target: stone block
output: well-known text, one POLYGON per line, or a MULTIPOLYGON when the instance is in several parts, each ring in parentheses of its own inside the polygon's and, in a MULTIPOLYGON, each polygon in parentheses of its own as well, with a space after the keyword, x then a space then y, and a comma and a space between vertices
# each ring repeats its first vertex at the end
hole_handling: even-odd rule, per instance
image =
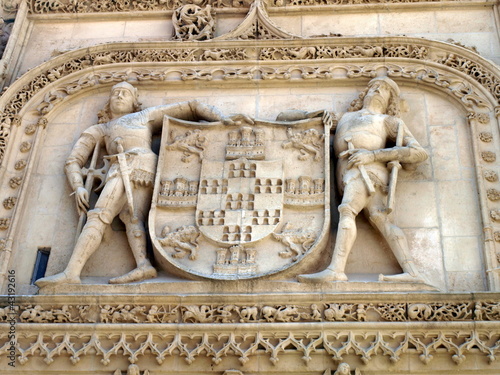
POLYGON ((117 21, 97 22, 99 21, 91 22, 85 22, 81 21, 81 22, 75 24, 72 35, 71 34, 71 39, 76 40, 83 40, 107 38, 114 38, 123 36, 126 23, 125 21, 117 21))
POLYGON ((438 218, 435 204, 436 200, 436 194, 433 182, 429 182, 399 181, 396 192, 396 201, 395 214, 396 222, 399 226, 407 228, 414 227, 430 228, 438 226, 438 218))
POLYGON ((443 242, 444 257, 446 272, 480 271, 483 267, 482 262, 480 241, 478 237, 444 237, 443 242))
POLYGON ((481 218, 479 208, 476 186, 474 181, 441 181, 437 185, 439 201, 438 206, 438 212, 440 219, 443 236, 477 236, 481 233, 480 222, 481 218))
POLYGON ((442 291, 446 290, 445 271, 443 267, 443 255, 441 247, 441 236, 438 228, 412 228, 403 230, 407 237, 409 247, 411 256, 413 258, 418 269, 430 284, 437 287, 442 291))
POLYGON ((426 109, 424 95, 420 94, 410 94, 403 94, 402 96, 408 105, 408 111, 402 113, 401 117, 413 135, 417 140, 421 146, 425 147, 429 145, 428 134, 428 129, 426 125, 426 109))
POLYGON ((430 33, 435 32, 436 28, 435 12, 428 11, 412 12, 408 12, 396 13, 397 12, 383 13, 379 14, 380 26, 379 33, 383 35, 392 34, 398 34, 396 35, 415 33, 430 33))
POLYGON ((66 159, 70 153, 71 149, 71 145, 65 145, 63 146, 53 146, 45 147, 41 150, 37 168, 37 173, 48 176, 51 175, 59 175, 64 173, 64 163, 66 159))
POLYGON ((302 21, 302 36, 324 35, 326 36, 331 33, 336 34, 341 34, 342 36, 363 35, 373 35, 378 33, 378 16, 376 13, 362 14, 351 13, 347 14, 332 14, 330 13, 322 17, 314 16, 303 16, 302 21))
POLYGON ((453 103, 444 100, 443 98, 436 95, 432 95, 428 93, 426 96, 426 100, 428 116, 428 126, 437 125, 452 125, 455 123, 457 118, 463 116, 458 109, 453 103))
POLYGON ((459 161, 456 128, 453 126, 434 126, 430 128, 431 155, 432 165, 433 165, 434 177, 438 180, 452 180, 461 178, 460 164, 459 161))
POLYGON ((124 30, 124 37, 129 38, 139 38, 144 39, 157 38, 161 37, 162 38, 170 39, 173 33, 173 28, 171 20, 167 20, 163 19, 152 19, 130 20, 126 22, 124 30))
POLYGON ((482 291, 486 290, 484 273, 481 271, 466 271, 462 272, 447 272, 448 280, 448 289, 458 292, 469 292, 482 291))
POLYGON ((466 12, 460 9, 453 10, 449 9, 444 9, 435 13, 437 28, 437 32, 456 33, 461 33, 466 32, 470 33, 477 32, 494 32, 494 13, 487 9, 470 9, 466 12))

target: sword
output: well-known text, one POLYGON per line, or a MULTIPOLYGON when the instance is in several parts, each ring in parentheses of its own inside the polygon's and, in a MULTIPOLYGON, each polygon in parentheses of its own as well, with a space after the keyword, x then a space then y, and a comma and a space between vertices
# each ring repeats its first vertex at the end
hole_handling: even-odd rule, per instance
MULTIPOLYGON (((393 210, 395 199, 395 192, 399 170, 402 168, 401 163, 397 160, 393 160, 395 161, 391 161, 387 164, 391 171, 390 173, 390 177, 388 189, 388 193, 386 213, 390 214, 393 210)), ((398 127, 398 131, 396 139, 396 147, 401 147, 403 142, 404 130, 403 132, 402 122, 399 122, 398 127)))
MULTIPOLYGON (((94 179, 102 176, 95 172, 100 171, 100 169, 96 169, 97 160, 100 146, 100 142, 97 142, 94 149, 89 167, 87 168, 82 168, 82 173, 86 178, 85 182, 84 187, 90 195, 90 193, 94 183, 94 179)), ((82 212, 79 217, 78 225, 77 225, 75 241, 77 240, 81 232, 86 220, 86 212, 82 212)))
POLYGON ((131 215, 131 219, 132 223, 137 223, 138 219, 135 214, 134 208, 133 201, 132 189, 130 179, 130 170, 126 160, 126 156, 124 153, 124 149, 122 143, 122 138, 118 137, 115 141, 117 145, 118 154, 116 155, 119 163, 120 170, 122 177, 126 194, 128 207, 131 215))
MULTIPOLYGON (((373 184, 371 180, 366 171, 365 166, 361 164, 362 165, 357 165, 363 180, 368 190, 368 192, 370 196, 374 194, 375 193, 375 189, 373 184)), ((352 142, 352 137, 346 137, 345 140, 347 142, 348 146, 348 150, 351 150, 356 149, 355 148, 352 142)))

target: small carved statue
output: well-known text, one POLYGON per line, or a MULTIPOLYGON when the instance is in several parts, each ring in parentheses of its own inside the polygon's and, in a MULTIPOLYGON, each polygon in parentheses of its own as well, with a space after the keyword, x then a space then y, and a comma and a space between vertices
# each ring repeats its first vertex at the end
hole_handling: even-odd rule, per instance
POLYGON ((401 274, 388 276, 380 275, 378 281, 409 282, 423 283, 424 280, 411 259, 406 238, 402 230, 395 225, 390 214, 394 203, 394 191, 399 168, 403 165, 422 162, 429 157, 399 117, 400 97, 400 89, 394 81, 386 77, 380 77, 370 81, 367 88, 351 106, 350 111, 339 120, 334 139, 335 154, 338 158, 337 169, 337 179, 342 196, 342 202, 338 209, 340 214, 336 241, 330 265, 323 271, 315 274, 299 276, 299 281, 312 282, 348 281, 345 270, 348 257, 356 238, 356 216, 363 210, 372 224, 386 240, 403 270, 401 274), (396 145, 387 148, 388 141, 392 141, 396 145))
POLYGON ((66 162, 65 172, 75 196, 78 213, 83 215, 89 207, 89 188, 84 186, 83 169, 88 160, 94 157, 103 143, 110 165, 105 184, 93 209, 88 212, 87 221, 77 240, 73 253, 65 270, 58 274, 40 279, 35 283, 40 287, 52 284, 79 284, 81 271, 88 259, 100 246, 105 228, 118 216, 125 225, 127 238, 137 264, 136 268, 124 275, 110 280, 112 284, 130 283, 156 277, 156 272, 146 255, 146 233, 144 225, 150 206, 157 160, 157 156, 151 149, 153 133, 160 131, 164 115, 187 120, 223 121, 226 125, 242 120, 247 123, 254 123, 251 119, 242 115, 223 117, 217 109, 194 100, 180 103, 153 107, 141 110, 136 87, 123 81, 112 87, 109 101, 104 110, 107 122, 94 125, 84 131, 76 143, 66 162))
MULTIPOLYGON (((344 362, 338 365, 337 369, 334 373, 333 375, 351 375, 351 369, 349 364, 344 362)), ((355 375, 361 375, 361 371, 359 369, 355 369, 354 374, 355 375)))

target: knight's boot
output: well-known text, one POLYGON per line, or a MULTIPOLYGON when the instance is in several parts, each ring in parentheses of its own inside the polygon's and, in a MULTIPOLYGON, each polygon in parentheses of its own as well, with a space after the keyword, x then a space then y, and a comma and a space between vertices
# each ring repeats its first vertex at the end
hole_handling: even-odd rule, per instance
POLYGON ((356 227, 355 220, 356 214, 348 204, 341 204, 338 209, 340 214, 337 237, 331 263, 325 270, 317 273, 298 276, 298 282, 311 283, 332 282, 339 281, 348 281, 348 278, 344 272, 349 254, 356 237, 356 227))
POLYGON ((379 274, 379 281, 384 282, 390 282, 413 283, 426 283, 426 281, 418 271, 412 261, 407 261, 402 264, 402 267, 404 272, 400 274, 392 275, 387 275, 379 274))
POLYGON ((88 220, 81 233, 76 243, 75 248, 68 264, 65 270, 58 274, 42 278, 36 281, 35 284, 40 288, 50 285, 69 284, 81 284, 80 274, 86 262, 99 246, 101 242, 104 231, 105 225, 104 223, 95 212, 90 211, 88 214, 88 220))
POLYGON ((81 284, 80 276, 71 275, 64 271, 63 272, 50 276, 39 279, 34 283, 40 288, 50 285, 67 284, 81 284))
POLYGON ((124 275, 110 279, 109 282, 111 284, 124 284, 128 283, 137 282, 157 277, 157 272, 148 260, 145 260, 141 265, 129 272, 124 275))
POLYGON ((155 278, 158 274, 146 256, 146 233, 143 222, 142 220, 134 221, 127 212, 121 214, 120 218, 126 223, 126 232, 129 243, 138 267, 124 275, 110 279, 109 284, 123 284, 141 281, 148 279, 155 278))
POLYGON ((304 283, 318 283, 325 282, 344 281, 348 281, 347 275, 343 272, 337 272, 330 268, 326 268, 326 269, 320 272, 312 274, 300 275, 298 277, 298 281, 304 283))

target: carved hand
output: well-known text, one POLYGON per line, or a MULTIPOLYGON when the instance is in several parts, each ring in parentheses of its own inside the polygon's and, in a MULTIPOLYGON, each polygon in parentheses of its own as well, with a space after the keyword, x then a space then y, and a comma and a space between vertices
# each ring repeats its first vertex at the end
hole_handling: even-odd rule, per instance
POLYGON ((254 120, 250 117, 246 115, 242 114, 237 114, 224 118, 222 121, 224 125, 238 125, 245 124, 252 125, 254 124, 254 120))
POLYGON ((333 131, 336 129, 338 122, 338 118, 336 114, 332 112, 326 111, 324 111, 322 118, 323 123, 328 125, 329 126, 331 131, 333 131))
POLYGON ((373 152, 368 150, 362 149, 354 149, 350 150, 343 151, 339 156, 339 158, 344 158, 348 157, 348 162, 347 167, 348 169, 371 163, 375 161, 375 156, 373 152))
POLYGON ((78 187, 76 191, 75 190, 76 207, 77 205, 78 214, 81 215, 82 213, 86 213, 89 207, 89 194, 87 190, 83 187, 78 187))

